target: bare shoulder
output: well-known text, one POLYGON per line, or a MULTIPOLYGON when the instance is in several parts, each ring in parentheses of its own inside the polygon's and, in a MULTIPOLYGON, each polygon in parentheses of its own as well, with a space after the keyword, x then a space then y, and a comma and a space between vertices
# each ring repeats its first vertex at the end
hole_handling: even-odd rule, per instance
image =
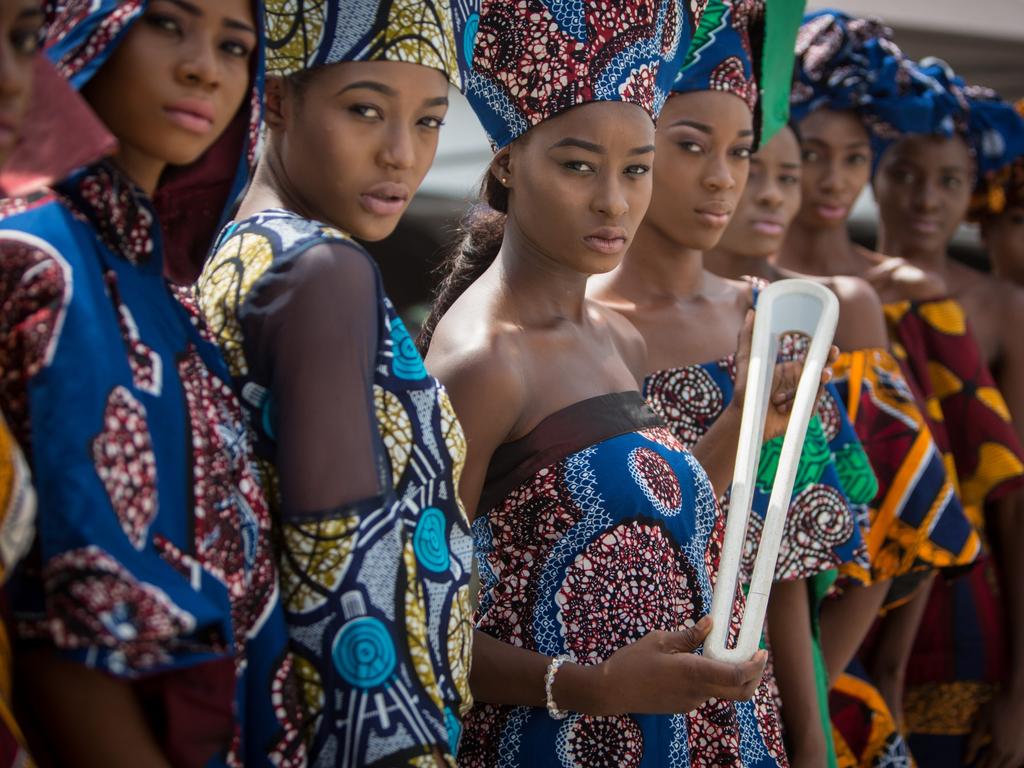
POLYGON ((888 335, 882 303, 875 289, 862 278, 850 276, 838 276, 831 278, 829 285, 839 300, 840 314, 834 342, 843 350, 848 350, 886 347, 888 343, 888 335))
POLYGON ((425 358, 427 368, 448 390, 461 418, 463 410, 491 411, 495 420, 508 420, 508 430, 513 426, 522 410, 527 387, 523 375, 523 352, 520 341, 521 336, 512 325, 497 318, 475 297, 463 295, 438 323, 425 358))
POLYGON ((1004 310, 1006 322, 1000 324, 1004 335, 1014 339, 1014 346, 1024 351, 1024 345, 1019 344, 1019 335, 1024 329, 1024 288, 1008 282, 992 278, 992 282, 997 285, 1000 296, 1000 304, 1004 310))
POLYGON ((829 287, 833 290, 840 303, 841 310, 859 314, 875 313, 880 314, 882 310, 882 303, 875 289, 865 279, 854 276, 840 275, 831 278, 829 287))

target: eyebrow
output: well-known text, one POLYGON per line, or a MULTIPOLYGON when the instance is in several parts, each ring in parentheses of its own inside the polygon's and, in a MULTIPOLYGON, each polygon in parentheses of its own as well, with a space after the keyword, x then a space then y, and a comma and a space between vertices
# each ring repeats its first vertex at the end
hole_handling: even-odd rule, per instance
MULTIPOLYGON (((801 144, 812 143, 829 146, 825 140, 811 136, 802 138, 801 144)), ((843 149, 865 148, 870 146, 869 141, 856 141, 844 146, 843 149)))
POLYGON ((553 144, 549 149, 554 149, 562 147, 576 147, 597 154, 603 155, 607 154, 607 150, 601 145, 581 139, 571 137, 567 137, 553 144))
MULTIPOLYGON (((693 128, 709 135, 713 134, 713 129, 710 125, 686 119, 681 119, 671 124, 670 127, 685 126, 693 128)), ((746 138, 754 135, 753 129, 745 129, 738 132, 738 137, 746 138)))
POLYGON ((709 125, 686 119, 681 119, 673 123, 671 127, 682 126, 687 126, 708 134, 712 134, 712 129, 709 125))
MULTIPOLYGON (((190 15, 196 17, 202 17, 204 14, 202 9, 198 6, 186 0, 164 0, 171 3, 190 15)), ((250 33, 256 35, 256 29, 252 25, 237 19, 228 18, 224 20, 224 26, 250 33)))
MULTIPOLYGON (((383 82, 372 80, 363 80, 351 83, 340 89, 336 95, 340 95, 352 90, 364 89, 374 91, 389 97, 393 97, 398 94, 393 88, 383 82)), ((424 107, 445 106, 449 106, 449 100, 447 96, 432 98, 424 100, 424 107)))
MULTIPOLYGON (((601 155, 606 155, 607 151, 604 147, 598 144, 581 139, 568 137, 553 144, 549 149, 554 149, 564 147, 573 147, 580 148, 593 153, 601 155)), ((654 145, 645 145, 629 150, 628 155, 632 156, 652 153, 656 150, 654 145)))
POLYGON ((780 165, 783 169, 798 170, 802 169, 802 164, 798 163, 781 163, 780 165))

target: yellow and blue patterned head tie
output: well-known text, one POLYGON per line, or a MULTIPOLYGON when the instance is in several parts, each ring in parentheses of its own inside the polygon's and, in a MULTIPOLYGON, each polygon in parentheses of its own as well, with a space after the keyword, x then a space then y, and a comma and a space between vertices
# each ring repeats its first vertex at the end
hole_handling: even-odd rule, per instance
POLYGON ((458 33, 474 23, 480 0, 265 0, 265 19, 268 74, 285 76, 324 65, 357 61, 393 61, 417 64, 439 70, 457 87, 462 87, 457 63, 462 46, 458 33))
POLYGON ((506 146, 534 126, 579 105, 599 101, 614 101, 637 104, 654 119, 662 108, 672 79, 678 70, 692 33, 679 0, 483 0, 479 21, 466 26, 466 40, 475 39, 468 56, 459 61, 464 70, 465 91, 495 149, 506 146))

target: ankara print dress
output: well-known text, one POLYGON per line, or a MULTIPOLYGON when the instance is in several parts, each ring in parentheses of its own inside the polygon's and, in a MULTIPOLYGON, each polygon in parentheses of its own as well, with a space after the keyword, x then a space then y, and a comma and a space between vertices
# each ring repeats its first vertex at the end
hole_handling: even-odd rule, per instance
POLYGON ((7 628, 8 601, 3 587, 12 571, 31 544, 34 532, 36 502, 24 456, 10 432, 2 413, 0 413, 0 614, 0 711, 0 768, 31 768, 34 764, 27 752, 24 737, 18 724, 15 720, 12 705, 12 650, 7 628))
MULTIPOLYGON (((710 611, 713 581, 719 562, 725 526, 705 471, 635 391, 586 399, 547 417, 525 437, 500 447, 493 456, 473 529, 481 581, 477 628, 509 644, 549 655, 564 655, 579 664, 596 664, 653 630, 674 630, 690 625, 710 611)), ((563 721, 552 720, 545 708, 476 704, 468 716, 460 764, 465 768, 492 766, 610 768, 655 768, 787 765, 776 709, 765 679, 751 701, 740 703, 711 700, 691 715, 595 717, 572 713, 563 721)))
POLYGON ((266 483, 274 488, 280 523, 282 591, 293 651, 301 677, 311 766, 434 765, 430 751, 437 746, 454 763, 464 710, 471 704, 468 676, 472 631, 469 585, 472 545, 468 524, 456 491, 465 456, 465 441, 444 388, 426 372, 421 358, 385 293, 374 260, 344 233, 284 210, 268 210, 226 227, 196 287, 199 304, 228 361, 257 441, 266 483))
POLYGON ((967 565, 974 561, 980 549, 980 539, 968 520, 956 492, 955 478, 947 469, 938 440, 923 412, 921 395, 913 380, 906 379, 897 360, 885 349, 873 348, 842 352, 833 366, 833 383, 868 456, 879 484, 877 495, 869 507, 869 525, 866 537, 870 558, 870 572, 865 574, 847 566, 849 574, 866 581, 896 580, 887 600, 890 606, 906 601, 923 576, 933 569, 967 565))
MULTIPOLYGON (((934 439, 922 413, 919 394, 905 378, 898 363, 886 349, 874 348, 843 352, 833 366, 833 383, 869 458, 879 485, 877 494, 869 506, 869 522, 866 533, 871 568, 865 573, 851 564, 842 568, 844 575, 870 583, 893 580, 885 599, 891 609, 912 597, 922 579, 937 568, 969 564, 977 555, 980 540, 965 516, 934 439)), ((890 709, 856 658, 831 686, 829 703, 838 762, 841 768, 874 768, 911 766, 912 762, 906 742, 890 709)))
MULTIPOLYGON (((862 536, 863 518, 877 488, 871 468, 837 398, 827 387, 808 429, 786 521, 775 574, 778 581, 808 580, 815 667, 823 730, 829 735, 828 688, 818 635, 817 613, 820 602, 835 580, 837 567, 848 563, 863 571, 867 566, 867 555, 862 536)), ((645 378, 644 394, 651 407, 664 418, 673 432, 690 450, 733 400, 735 373, 733 355, 714 362, 658 371, 645 378)), ((767 442, 762 449, 741 571, 742 582, 748 584, 784 439, 780 436, 767 442)), ((787 346, 780 357, 792 360, 800 351, 794 346, 787 346)), ((728 502, 727 495, 721 500, 724 508, 728 502)))
MULTIPOLYGON (((985 507, 1024 485, 1024 454, 1010 420, 1008 409, 988 370, 959 302, 949 298, 923 302, 901 302, 885 306, 896 353, 903 367, 924 392, 927 415, 955 474, 967 516, 984 539, 985 507)), ((911 748, 923 766, 960 765, 966 741, 980 708, 993 696, 1006 673, 1005 626, 994 563, 986 552, 963 577, 952 580, 936 579, 915 643, 906 675, 905 714, 911 748)))
POLYGON ((270 542, 270 516, 252 460, 244 421, 221 356, 170 293, 162 275, 162 239, 149 199, 111 165, 101 164, 81 170, 50 193, 5 202, 0 229, 0 390, 13 432, 29 457, 38 498, 35 551, 9 584, 21 643, 45 643, 69 659, 132 682, 151 721, 164 727, 154 735, 174 765, 299 766, 306 760, 296 721, 297 694, 270 542))

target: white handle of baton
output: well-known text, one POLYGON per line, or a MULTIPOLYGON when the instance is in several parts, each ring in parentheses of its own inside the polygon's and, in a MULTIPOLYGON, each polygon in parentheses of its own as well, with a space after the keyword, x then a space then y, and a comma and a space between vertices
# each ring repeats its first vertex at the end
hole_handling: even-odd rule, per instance
POLYGON ((827 363, 838 319, 838 300, 828 288, 811 280, 787 279, 770 284, 758 297, 739 439, 722 555, 712 602, 713 625, 704 645, 704 655, 714 659, 739 663, 750 659, 758 648, 787 514, 806 432, 815 409, 822 371, 827 363), (800 332, 811 338, 789 419, 755 561, 736 646, 727 647, 748 519, 750 514, 780 336, 788 332, 800 332))

